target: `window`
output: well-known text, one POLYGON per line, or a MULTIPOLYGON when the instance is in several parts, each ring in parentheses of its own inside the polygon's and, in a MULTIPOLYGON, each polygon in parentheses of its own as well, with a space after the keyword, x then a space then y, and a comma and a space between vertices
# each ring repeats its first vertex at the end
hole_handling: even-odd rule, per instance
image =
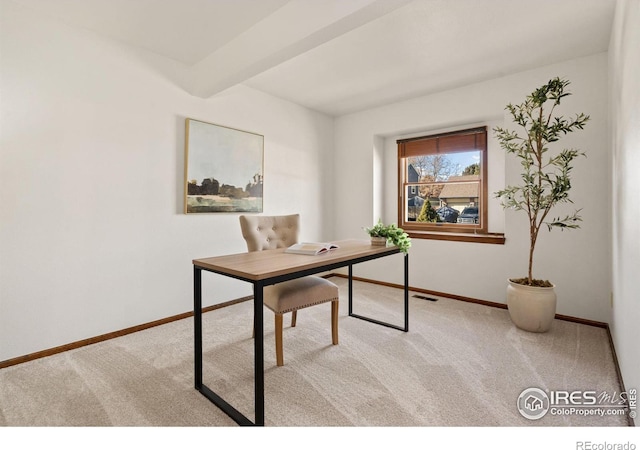
POLYGON ((493 242, 487 230, 487 127, 481 127, 448 133, 398 140, 399 200, 398 211, 399 225, 413 237, 477 241, 477 237, 485 237, 484 242, 493 242), (451 238, 453 234, 459 238, 451 238))

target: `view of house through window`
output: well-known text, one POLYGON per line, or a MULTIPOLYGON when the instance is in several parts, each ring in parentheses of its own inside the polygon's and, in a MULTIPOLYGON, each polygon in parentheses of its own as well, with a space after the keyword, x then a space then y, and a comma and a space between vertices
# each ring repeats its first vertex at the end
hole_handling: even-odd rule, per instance
POLYGON ((399 210, 399 224, 408 231, 438 231, 482 233, 486 231, 486 179, 487 175, 486 158, 486 127, 455 132, 402 140, 398 140, 398 161, 400 181, 399 210))

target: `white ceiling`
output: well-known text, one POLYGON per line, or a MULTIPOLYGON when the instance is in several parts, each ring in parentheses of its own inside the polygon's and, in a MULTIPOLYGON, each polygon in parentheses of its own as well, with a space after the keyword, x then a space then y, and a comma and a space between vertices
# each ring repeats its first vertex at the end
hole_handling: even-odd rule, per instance
POLYGON ((11 0, 37 12, 178 61, 190 72, 190 84, 184 88, 193 94, 207 98, 240 83, 331 115, 339 115, 574 58, 607 51, 616 0, 129 0, 11 0))

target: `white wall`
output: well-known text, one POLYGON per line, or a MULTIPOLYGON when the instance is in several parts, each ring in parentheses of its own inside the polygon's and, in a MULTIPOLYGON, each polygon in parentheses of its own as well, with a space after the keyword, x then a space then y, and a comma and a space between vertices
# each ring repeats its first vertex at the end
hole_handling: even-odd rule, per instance
MULTIPOLYGON (((554 76, 569 77, 574 94, 565 101, 567 113, 586 112, 593 118, 584 131, 573 134, 565 142, 588 152, 588 158, 576 162, 573 197, 585 218, 582 230, 543 234, 536 257, 536 277, 549 278, 558 285, 558 313, 607 322, 610 318, 611 269, 610 146, 607 136, 607 54, 596 55, 342 117, 334 121, 322 115, 244 87, 236 87, 206 101, 184 93, 185 66, 31 14, 7 0, 0 0, 0 145, 0 361, 191 310, 192 258, 245 250, 235 215, 182 215, 184 139, 184 119, 189 117, 255 132, 265 135, 265 214, 302 213, 303 239, 366 237, 362 229, 381 217, 388 222, 396 222, 396 190, 395 139, 400 136, 484 124, 508 124, 503 107, 509 102, 520 102, 528 92, 554 76)), ((630 149, 638 147, 638 123, 637 79, 630 75, 638 72, 638 32, 629 25, 638 19, 638 0, 627 0, 627 14, 619 14, 611 51, 613 111, 620 119, 612 137, 616 153, 614 265, 614 336, 625 375, 640 372, 638 357, 632 351, 633 325, 638 322, 638 304, 633 295, 633 269, 640 265, 637 238, 639 209, 630 195, 639 158, 630 149)), ((506 278, 525 273, 527 238, 522 217, 498 208, 491 218, 491 232, 506 232, 507 244, 499 245, 413 240, 410 283, 414 286, 503 303, 506 278)), ((516 162, 505 158, 490 136, 491 192, 506 180, 514 182, 519 172, 516 162)), ((244 284, 205 276, 206 305, 247 294, 244 284)), ((401 267, 391 257, 356 267, 356 275, 401 283, 401 267)))
MULTIPOLYGON (((335 233, 339 237, 357 236, 366 237, 361 228, 376 222, 379 200, 376 196, 372 148, 378 149, 381 136, 385 137, 383 221, 397 222, 397 171, 395 139, 401 136, 486 124, 492 127, 498 124, 511 127, 511 123, 504 110, 507 103, 521 103, 526 95, 555 76, 569 78, 573 94, 563 102, 561 113, 570 114, 585 112, 592 117, 585 130, 570 135, 561 142, 564 146, 580 148, 589 156, 575 162, 572 196, 577 208, 583 207, 584 222, 581 230, 543 232, 536 249, 534 277, 551 279, 557 286, 558 313, 608 323, 610 316, 609 298, 611 289, 610 260, 610 149, 607 137, 607 54, 599 54, 509 76, 337 118, 335 122, 335 180, 336 186, 335 233)), ((505 232, 506 245, 498 245, 413 239, 413 246, 410 252, 410 284, 416 287, 496 302, 505 302, 506 278, 526 275, 528 251, 528 232, 526 217, 502 210, 495 199, 490 206, 490 232, 505 232)), ((506 158, 492 134, 489 132, 489 193, 504 187, 504 182, 515 183, 520 175, 519 164, 514 158, 506 158)), ((355 268, 354 274, 401 284, 401 265, 389 258, 355 268)))
MULTIPOLYGON (((619 363, 627 389, 640 387, 640 353, 638 349, 638 325, 640 321, 640 297, 638 293, 638 275, 640 271, 640 205, 638 201, 638 174, 640 170, 640 76, 640 27, 640 0, 623 0, 618 3, 609 52, 610 60, 610 81, 613 163, 613 291, 614 295, 611 328, 619 363)), ((640 426, 640 420, 636 419, 636 424, 640 426)))
MULTIPOLYGON (((1 140, 0 167, 0 361, 192 310, 192 259, 246 250, 236 214, 183 215, 184 121, 188 117, 259 133, 265 136, 264 214, 301 213, 303 239, 326 239, 332 235, 330 171, 332 167, 333 119, 244 87, 233 88, 208 101, 191 96, 173 83, 184 78, 185 68, 179 64, 135 50, 41 16, 35 16, 12 3, 2 0, 0 47, 1 140)), ((249 291, 245 284, 205 274, 205 305, 246 295, 249 291)))

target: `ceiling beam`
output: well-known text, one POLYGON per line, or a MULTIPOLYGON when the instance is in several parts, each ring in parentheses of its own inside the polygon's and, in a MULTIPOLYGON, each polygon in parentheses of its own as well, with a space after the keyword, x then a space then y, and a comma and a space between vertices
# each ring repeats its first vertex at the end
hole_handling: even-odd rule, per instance
POLYGON ((199 97, 208 98, 232 86, 243 82, 254 76, 393 11, 411 2, 411 0, 293 0, 192 67, 191 93, 199 97))

